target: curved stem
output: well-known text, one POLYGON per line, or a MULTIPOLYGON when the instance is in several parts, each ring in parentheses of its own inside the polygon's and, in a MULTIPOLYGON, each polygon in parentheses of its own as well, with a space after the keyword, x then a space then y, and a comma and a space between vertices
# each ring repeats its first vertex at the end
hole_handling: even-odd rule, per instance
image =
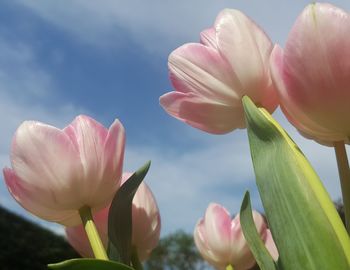
POLYGON ((336 156, 338 166, 338 170, 341 184, 342 195, 343 199, 344 209, 345 214, 346 226, 348 232, 350 235, 350 172, 348 160, 346 152, 345 145, 343 141, 339 141, 341 142, 334 142, 334 145, 336 156))
POLYGON ((108 258, 102 242, 99 235, 95 225, 93 219, 91 211, 91 208, 87 206, 83 206, 79 211, 80 216, 85 230, 87 235, 94 254, 96 259, 108 260, 108 258))
POLYGON ((226 268, 226 270, 234 270, 234 268, 230 263, 226 268))
POLYGON ((131 259, 132 265, 135 270, 143 270, 143 268, 142 264, 139 259, 137 251, 135 247, 132 248, 131 259))

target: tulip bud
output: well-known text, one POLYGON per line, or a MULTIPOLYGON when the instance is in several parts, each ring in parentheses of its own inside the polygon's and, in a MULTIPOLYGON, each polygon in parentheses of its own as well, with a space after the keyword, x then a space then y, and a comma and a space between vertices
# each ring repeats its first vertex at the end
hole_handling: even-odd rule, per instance
MULTIPOLYGON (((132 203, 132 244, 136 249, 140 260, 143 261, 147 259, 152 251, 157 245, 159 240, 161 224, 159 211, 154 197, 151 191, 146 184, 142 182, 137 190, 132 203)), ((93 253, 84 229, 82 225, 66 228, 66 233, 69 243, 84 257, 93 257, 93 253)), ((94 214, 94 221, 103 243, 106 248, 108 243, 108 217, 109 207, 107 207, 94 214)), ((131 175, 130 173, 124 173, 122 182, 125 182, 131 175)))
POLYGON ((78 210, 85 206, 89 207, 94 211, 102 208, 110 203, 121 182, 125 140, 124 129, 121 123, 117 119, 108 130, 90 117, 80 115, 71 124, 62 130, 39 122, 27 121, 20 125, 16 132, 12 143, 11 154, 12 169, 4 168, 4 178, 10 193, 19 204, 33 214, 43 219, 69 226, 79 225, 81 221, 78 210))
MULTIPOLYGON (((235 270, 245 270, 249 269, 255 265, 255 260, 244 237, 238 214, 232 221, 228 211, 223 207, 217 204, 211 203, 206 211, 204 218, 200 219, 195 228, 194 235, 195 243, 202 256, 206 261, 217 269, 226 269, 227 265, 232 265, 235 270)), ((276 260, 278 256, 277 249, 272 238, 271 233, 268 229, 263 217, 257 212, 253 210, 253 217, 257 230, 273 258, 276 260)))
POLYGON ((348 141, 350 134, 350 30, 350 17, 348 13, 329 4, 309 4, 297 19, 288 37, 284 51, 278 46, 274 48, 271 58, 271 72, 280 97, 281 107, 290 122, 305 136, 327 145, 335 141, 348 141))
POLYGON ((168 61, 171 80, 175 90, 160 97, 160 104, 172 116, 192 126, 210 133, 221 134, 229 132, 235 129, 245 127, 244 113, 241 98, 247 94, 254 102, 266 108, 269 112, 273 112, 277 105, 277 96, 269 73, 269 59, 272 48, 272 43, 266 34, 250 19, 238 10, 225 9, 218 15, 213 28, 207 29, 201 33, 201 43, 191 43, 183 45, 171 53, 168 61))

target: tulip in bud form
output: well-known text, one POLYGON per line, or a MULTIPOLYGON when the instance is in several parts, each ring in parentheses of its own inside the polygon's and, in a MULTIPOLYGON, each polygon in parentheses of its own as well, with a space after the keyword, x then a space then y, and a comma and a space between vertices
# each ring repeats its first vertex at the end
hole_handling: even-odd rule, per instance
POLYGON ((282 109, 291 123, 305 136, 324 144, 329 145, 336 141, 349 142, 350 130, 350 17, 348 13, 329 4, 316 3, 307 6, 296 21, 288 37, 284 51, 278 46, 274 47, 271 59, 271 73, 279 94, 282 109))
MULTIPOLYGON (((134 197, 132 204, 132 245, 136 250, 140 260, 143 261, 147 259, 152 251, 157 245, 159 240, 161 224, 159 211, 154 197, 151 191, 145 183, 141 183, 134 197)), ((86 234, 82 225, 79 226, 66 228, 66 233, 69 243, 84 257, 94 257, 86 234)), ((104 246, 107 247, 108 241, 108 218, 109 206, 94 214, 94 220, 104 246)), ((123 173, 123 183, 132 175, 130 173, 123 173)))
POLYGON ((213 27, 201 32, 201 43, 189 43, 182 46, 171 53, 168 60, 171 80, 175 90, 160 97, 160 104, 172 116, 197 128, 213 134, 223 134, 238 128, 245 128, 244 112, 241 98, 247 94, 254 102, 266 108, 269 112, 273 112, 277 105, 277 96, 269 73, 269 60, 273 45, 267 35, 249 18, 238 10, 224 9, 218 16, 213 27))
POLYGON ((117 119, 108 130, 90 117, 80 115, 71 124, 62 130, 39 122, 27 121, 20 125, 16 132, 12 143, 11 154, 12 169, 4 168, 4 176, 6 184, 11 194, 20 205, 33 214, 43 219, 59 223, 68 226, 73 226, 81 223, 79 211, 82 207, 89 207, 94 211, 102 208, 110 203, 121 182, 125 140, 124 128, 117 119))
MULTIPOLYGON (((196 246, 204 259, 210 264, 219 270, 225 269, 229 265, 233 266, 234 270, 248 270, 256 264, 255 260, 244 237, 242 229, 240 224, 240 220, 238 214, 232 221, 228 211, 220 205, 211 203, 205 213, 205 217, 200 220, 195 227, 194 236, 196 246)), ((274 260, 278 259, 278 253, 270 231, 267 227, 263 217, 257 212, 253 210, 253 217, 257 230, 274 260)))

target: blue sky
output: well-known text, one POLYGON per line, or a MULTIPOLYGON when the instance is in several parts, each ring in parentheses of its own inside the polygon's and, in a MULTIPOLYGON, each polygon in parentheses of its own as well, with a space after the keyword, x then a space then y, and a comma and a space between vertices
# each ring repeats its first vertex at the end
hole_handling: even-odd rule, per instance
MULTIPOLYGON (((245 129, 221 136, 210 135, 190 127, 168 116, 159 105, 159 96, 172 89, 167 72, 167 57, 171 51, 185 43, 198 41, 200 31, 212 25, 218 12, 224 8, 239 8, 261 25, 274 42, 283 45, 294 20, 309 1, 183 1, 121 1, 113 0, 37 1, 15 0, 0 2, 0 163, 1 167, 10 165, 8 153, 12 136, 19 124, 25 120, 39 120, 63 128, 78 114, 88 114, 108 127, 116 117, 121 120, 127 131, 125 171, 134 171, 148 160, 152 160, 152 167, 146 179, 157 199, 162 215, 163 235, 182 228, 190 233, 210 202, 219 202, 232 212, 238 211, 245 189, 252 192, 254 207, 261 209, 254 182, 254 178, 245 129)), ((324 147, 303 138, 290 126, 278 110, 274 115, 294 138, 316 169, 334 199, 341 197, 333 149, 324 147)), ((9 195, 2 180, 0 186, 0 204, 60 233, 63 229, 57 225, 41 221, 22 210, 9 195)), ((336 5, 346 10, 350 9, 350 1, 331 1, 336 5)))

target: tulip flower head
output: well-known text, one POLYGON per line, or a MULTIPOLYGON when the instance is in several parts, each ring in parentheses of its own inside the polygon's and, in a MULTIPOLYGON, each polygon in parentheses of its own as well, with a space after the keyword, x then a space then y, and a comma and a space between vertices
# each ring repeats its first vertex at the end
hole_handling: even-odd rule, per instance
POLYGON ((78 210, 87 205, 94 211, 102 208, 109 204, 120 185, 121 181, 125 139, 124 129, 121 123, 116 119, 108 130, 90 117, 80 115, 73 122, 62 130, 52 126, 38 122, 27 121, 20 125, 14 136, 11 149, 11 159, 12 169, 6 167, 3 172, 6 184, 11 194, 20 205, 33 214, 43 219, 69 226, 81 224, 81 220, 78 210))
POLYGON ((218 16, 213 27, 201 32, 201 43, 188 43, 178 48, 170 54, 168 63, 170 74, 170 78, 175 90, 160 97, 160 103, 167 112, 176 118, 204 131, 215 134, 223 134, 238 128, 245 128, 244 112, 241 99, 244 95, 248 95, 254 102, 266 108, 269 112, 273 112, 277 105, 277 96, 269 73, 269 59, 272 48, 272 43, 266 34, 250 19, 238 10, 224 9, 218 16))
POLYGON ((350 133, 350 17, 348 13, 329 4, 316 3, 307 6, 296 21, 288 37, 284 51, 278 45, 274 48, 271 58, 271 70, 274 82, 278 90, 282 109, 291 123, 305 136, 324 144, 329 145, 336 141, 348 141, 350 133))
MULTIPOLYGON (((255 260, 244 237, 238 214, 232 221, 228 211, 220 205, 211 203, 206 211, 204 218, 200 219, 195 228, 194 235, 195 243, 202 256, 206 261, 217 269, 226 269, 227 265, 232 265, 235 270, 245 270, 249 269, 255 265, 255 260)), ((253 217, 257 230, 273 258, 277 261, 278 255, 277 249, 273 241, 270 230, 268 229, 263 217, 257 212, 253 210, 253 217)))
MULTIPOLYGON (((132 204, 132 245, 135 247, 140 260, 143 261, 147 259, 153 249, 157 246, 160 235, 161 224, 159 210, 155 199, 149 187, 143 182, 139 187, 134 197, 132 204)), ((84 229, 82 225, 66 228, 66 233, 69 243, 84 257, 93 257, 93 253, 84 229)), ((108 240, 108 217, 109 207, 107 207, 94 214, 94 220, 104 246, 107 248, 108 240)), ((130 173, 124 173, 122 182, 125 182, 131 175, 130 173)))

